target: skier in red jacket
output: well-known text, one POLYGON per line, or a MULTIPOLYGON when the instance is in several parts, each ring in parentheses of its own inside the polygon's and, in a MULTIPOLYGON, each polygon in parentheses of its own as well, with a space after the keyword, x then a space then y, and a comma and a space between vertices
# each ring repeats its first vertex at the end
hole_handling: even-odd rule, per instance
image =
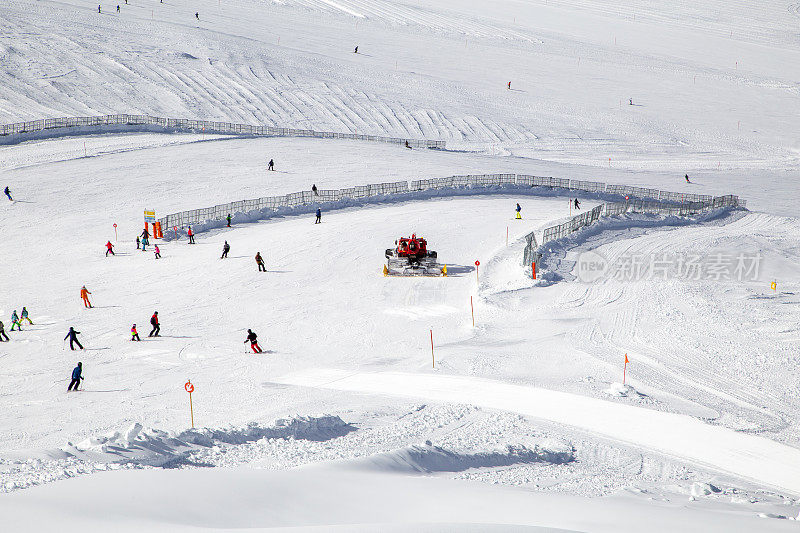
POLYGON ((105 256, 106 254, 106 258, 110 252, 112 255, 116 255, 115 254, 113 250, 113 246, 111 242, 109 240, 105 245, 107 249, 105 256))

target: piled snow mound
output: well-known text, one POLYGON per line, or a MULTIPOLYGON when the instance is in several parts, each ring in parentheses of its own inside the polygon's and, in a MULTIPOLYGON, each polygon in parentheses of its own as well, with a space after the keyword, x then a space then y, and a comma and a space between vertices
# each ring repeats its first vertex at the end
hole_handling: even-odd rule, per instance
POLYGON ((190 429, 176 434, 156 429, 144 429, 141 424, 135 423, 123 432, 115 431, 74 444, 70 443, 60 449, 61 453, 49 454, 58 458, 74 458, 97 462, 122 462, 161 467, 171 467, 193 463, 188 456, 200 447, 209 448, 225 445, 239 445, 264 439, 291 439, 323 441, 339 437, 356 430, 353 426, 346 423, 338 416, 325 415, 318 417, 305 417, 301 416, 277 420, 273 426, 262 426, 253 422, 246 426, 221 429, 190 429))
POLYGON ((460 472, 471 469, 507 466, 540 462, 562 464, 575 461, 574 451, 570 446, 554 443, 545 447, 538 444, 529 447, 525 445, 509 445, 483 450, 450 450, 427 443, 423 445, 416 445, 385 453, 378 454, 354 461, 355 464, 363 468, 408 473, 460 472))
POLYGON ((691 495, 695 497, 704 496, 709 495, 713 493, 718 493, 722 491, 719 488, 709 483, 696 482, 691 485, 691 495))
POLYGON ((627 397, 640 398, 645 396, 630 385, 624 385, 618 382, 614 382, 608 388, 603 391, 606 394, 617 397, 627 397))

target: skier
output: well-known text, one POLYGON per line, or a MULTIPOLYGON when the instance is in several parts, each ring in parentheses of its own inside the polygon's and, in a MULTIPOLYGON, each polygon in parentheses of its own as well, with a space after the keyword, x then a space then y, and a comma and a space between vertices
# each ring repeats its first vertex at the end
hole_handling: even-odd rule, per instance
POLYGON ((107 257, 110 252, 112 255, 116 255, 115 254, 113 250, 113 246, 109 239, 106 244, 107 252, 106 250, 105 256, 107 257))
POLYGON ((685 179, 687 183, 691 183, 689 178, 687 173, 686 175, 685 173, 685 179))
POLYGON ((18 329, 18 331, 21 331, 21 320, 20 320, 16 310, 14 310, 11 316, 11 321, 12 323, 10 331, 14 332, 14 326, 16 325, 18 329))
POLYGON ((257 252, 255 259, 257 263, 258 267, 258 269, 261 273, 261 271, 266 272, 265 264, 261 255, 260 252, 257 252))
POLYGON ((270 171, 274 171, 274 161, 275 160, 271 159, 270 160, 268 163, 268 170, 270 171))
POLYGON ((358 51, 358 46, 355 46, 354 53, 356 53, 357 55, 358 51))
POLYGON ((98 13, 101 13, 101 5, 98 5, 98 13))
POLYGON ((6 341, 10 341, 9 337, 7 335, 4 330, 4 326, 1 320, 0 322, 0 342, 6 341))
POLYGON ((189 226, 188 229, 187 234, 189 238, 189 243, 187 244, 195 244, 194 237, 194 233, 191 228, 191 226, 189 226))
POLYGON ((13 198, 11 197, 10 190, 8 186, 6 186, 4 190, 5 195, 8 197, 9 201, 13 201, 13 198))
POLYGON ((574 205, 575 209, 580 210, 580 203, 577 197, 576 199, 575 197, 574 201, 574 205))
POLYGON ((262 349, 259 346, 257 340, 257 336, 252 330, 248 329, 248 333, 247 337, 243 343, 251 342, 251 347, 254 353, 262 353, 262 349))
POLYGON ((229 213, 226 218, 227 222, 227 227, 230 228, 231 226, 231 216, 229 213))
POLYGON ((316 213, 316 219, 315 224, 317 224, 321 223, 321 209, 319 208, 317 208, 316 213))
POLYGON ((161 258, 160 250, 157 244, 155 246, 154 252, 156 260, 157 259, 161 258))
POLYGON ((140 238, 138 235, 136 238, 136 248, 139 249, 140 249, 140 238))
POLYGON ((156 310, 151 317, 150 322, 153 327, 151 331, 148 336, 151 337, 155 336, 156 337, 160 336, 160 326, 158 318, 158 313, 156 310))
POLYGON ((511 81, 508 81, 507 85, 507 89, 510 90, 511 88, 511 81))
POLYGON ((199 11, 198 13, 197 11, 195 15, 197 20, 199 20, 199 11))
POLYGON ((82 363, 78 362, 75 368, 72 373, 72 379, 70 384, 68 387, 68 391, 74 390, 77 391, 83 378, 81 374, 82 374, 82 363))
POLYGON ((516 206, 516 219, 522 219, 521 214, 521 207, 519 203, 517 203, 516 206))
POLYGON ((140 341, 140 339, 136 328, 136 324, 133 324, 132 329, 131 327, 131 332, 132 338, 131 336, 131 341, 140 341))
POLYGON ((221 256, 221 260, 223 258, 227 258, 230 248, 229 244, 225 240, 223 247, 223 251, 221 256))
POLYGON ((314 195, 318 196, 318 190, 315 184, 312 184, 312 191, 314 195))
POLYGON ((633 105, 632 101, 632 97, 630 100, 629 98, 629 105, 633 106, 631 105, 633 105))
POLYGON ((87 308, 91 308, 93 307, 89 300, 88 295, 91 294, 86 288, 84 284, 80 292, 81 297, 83 300, 86 309, 87 308))
POLYGON ((118 5, 117 4, 116 9, 117 13, 120 13, 120 6, 118 5))
POLYGON ((23 307, 20 316, 21 317, 20 324, 22 320, 27 320, 31 326, 33 323, 30 319, 28 315, 28 311, 27 311, 26 307, 23 307))
POLYGON ((69 338, 70 342, 70 346, 71 350, 74 350, 74 344, 77 344, 82 351, 84 349, 80 342, 78 341, 77 336, 81 333, 76 331, 71 326, 67 335, 64 339, 65 340, 69 338))
POLYGON ((142 232, 141 237, 142 237, 141 241, 142 247, 141 249, 143 252, 146 251, 146 247, 149 243, 149 237, 150 235, 146 227, 142 232))

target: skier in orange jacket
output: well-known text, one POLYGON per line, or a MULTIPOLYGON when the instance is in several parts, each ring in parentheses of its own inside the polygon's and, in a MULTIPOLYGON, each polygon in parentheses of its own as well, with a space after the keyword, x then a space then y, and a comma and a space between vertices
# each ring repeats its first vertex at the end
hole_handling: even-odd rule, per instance
POLYGON ((83 300, 85 307, 90 308, 92 308, 92 304, 90 302, 87 295, 91 294, 86 288, 84 284, 80 292, 81 297, 83 300))

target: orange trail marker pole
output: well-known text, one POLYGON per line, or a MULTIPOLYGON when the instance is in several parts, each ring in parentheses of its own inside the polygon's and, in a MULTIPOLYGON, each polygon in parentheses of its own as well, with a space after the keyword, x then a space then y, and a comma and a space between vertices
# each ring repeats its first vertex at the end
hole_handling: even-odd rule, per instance
POLYGON ((532 279, 535 280, 536 280, 536 262, 532 262, 532 279))
POLYGON ((624 364, 623 381, 623 385, 625 385, 626 379, 626 369, 628 362, 629 364, 629 360, 626 353, 625 355, 624 364))
POLYGON ((191 421, 191 427, 194 428, 193 416, 192 393, 194 391, 194 387, 188 379, 186 383, 184 386, 185 390, 189 393, 190 413, 191 421))
POLYGON ((435 368, 435 364, 434 347, 432 331, 432 328, 430 331, 431 348, 432 358, 432 368, 435 368))
POLYGON ((471 295, 470 299, 471 309, 472 319, 472 323, 473 329, 475 326, 474 313, 473 298, 471 295))

